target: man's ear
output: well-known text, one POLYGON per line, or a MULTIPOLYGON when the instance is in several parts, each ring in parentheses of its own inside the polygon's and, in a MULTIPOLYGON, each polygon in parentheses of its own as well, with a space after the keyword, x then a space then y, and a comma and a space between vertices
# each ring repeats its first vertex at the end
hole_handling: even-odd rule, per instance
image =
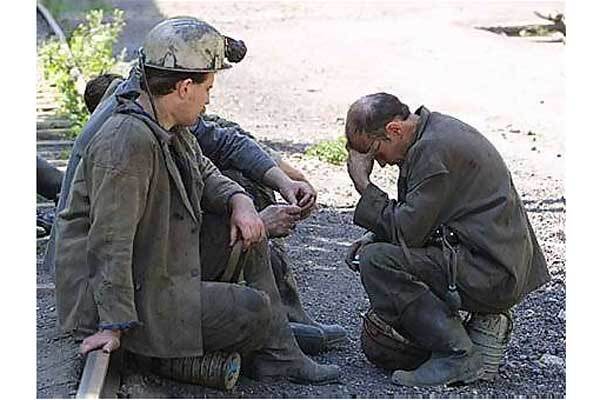
POLYGON ((402 122, 402 121, 395 119, 393 119, 393 120, 387 123, 385 127, 386 132, 389 137, 393 136, 397 136, 401 134, 403 129, 402 122))
POLYGON ((185 98, 191 88, 191 86, 193 82, 189 77, 188 79, 182 80, 177 82, 176 86, 176 90, 179 95, 181 98, 185 98))

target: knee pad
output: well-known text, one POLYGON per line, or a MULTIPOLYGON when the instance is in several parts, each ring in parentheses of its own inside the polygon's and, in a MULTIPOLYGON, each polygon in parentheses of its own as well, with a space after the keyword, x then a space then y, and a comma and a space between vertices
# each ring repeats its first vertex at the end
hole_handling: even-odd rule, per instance
POLYGON ((414 370, 427 360, 430 356, 430 352, 405 338, 379 317, 375 313, 372 308, 363 316, 363 322, 361 336, 361 347, 365 355, 370 362, 381 368, 389 370, 414 370))

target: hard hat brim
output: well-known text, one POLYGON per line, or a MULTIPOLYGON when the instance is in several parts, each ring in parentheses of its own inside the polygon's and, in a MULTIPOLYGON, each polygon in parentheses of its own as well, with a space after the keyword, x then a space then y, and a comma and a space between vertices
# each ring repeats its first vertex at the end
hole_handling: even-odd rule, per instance
POLYGON ((233 67, 231 66, 233 65, 223 62, 221 68, 199 69, 174 68, 165 67, 151 64, 149 63, 145 63, 144 66, 154 69, 164 71, 176 72, 195 73, 200 73, 217 72, 221 70, 225 70, 233 67))

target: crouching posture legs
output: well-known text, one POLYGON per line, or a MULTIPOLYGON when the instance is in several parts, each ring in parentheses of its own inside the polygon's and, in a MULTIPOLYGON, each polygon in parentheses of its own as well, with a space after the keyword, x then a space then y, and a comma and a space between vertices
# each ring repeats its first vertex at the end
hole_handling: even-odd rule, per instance
POLYGON ((447 304, 441 298, 447 289, 441 250, 434 247, 419 249, 407 249, 406 255, 401 247, 386 243, 376 243, 366 246, 361 254, 360 266, 361 278, 375 313, 415 346, 422 349, 420 355, 412 359, 412 365, 405 366, 408 370, 397 370, 393 376, 393 382, 408 386, 429 386, 461 382, 468 383, 478 379, 482 363, 481 355, 475 350, 472 342, 459 317, 451 311, 447 304))

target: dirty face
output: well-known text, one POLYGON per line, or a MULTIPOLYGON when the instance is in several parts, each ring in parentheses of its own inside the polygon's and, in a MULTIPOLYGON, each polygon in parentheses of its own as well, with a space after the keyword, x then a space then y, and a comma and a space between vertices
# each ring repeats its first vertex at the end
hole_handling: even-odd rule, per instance
POLYGON ((186 126, 192 125, 197 121, 198 117, 206 111, 206 107, 210 102, 210 91, 212 88, 214 81, 214 73, 210 72, 202 83, 195 83, 190 80, 185 82, 185 87, 182 96, 182 101, 180 105, 180 124, 186 126))

